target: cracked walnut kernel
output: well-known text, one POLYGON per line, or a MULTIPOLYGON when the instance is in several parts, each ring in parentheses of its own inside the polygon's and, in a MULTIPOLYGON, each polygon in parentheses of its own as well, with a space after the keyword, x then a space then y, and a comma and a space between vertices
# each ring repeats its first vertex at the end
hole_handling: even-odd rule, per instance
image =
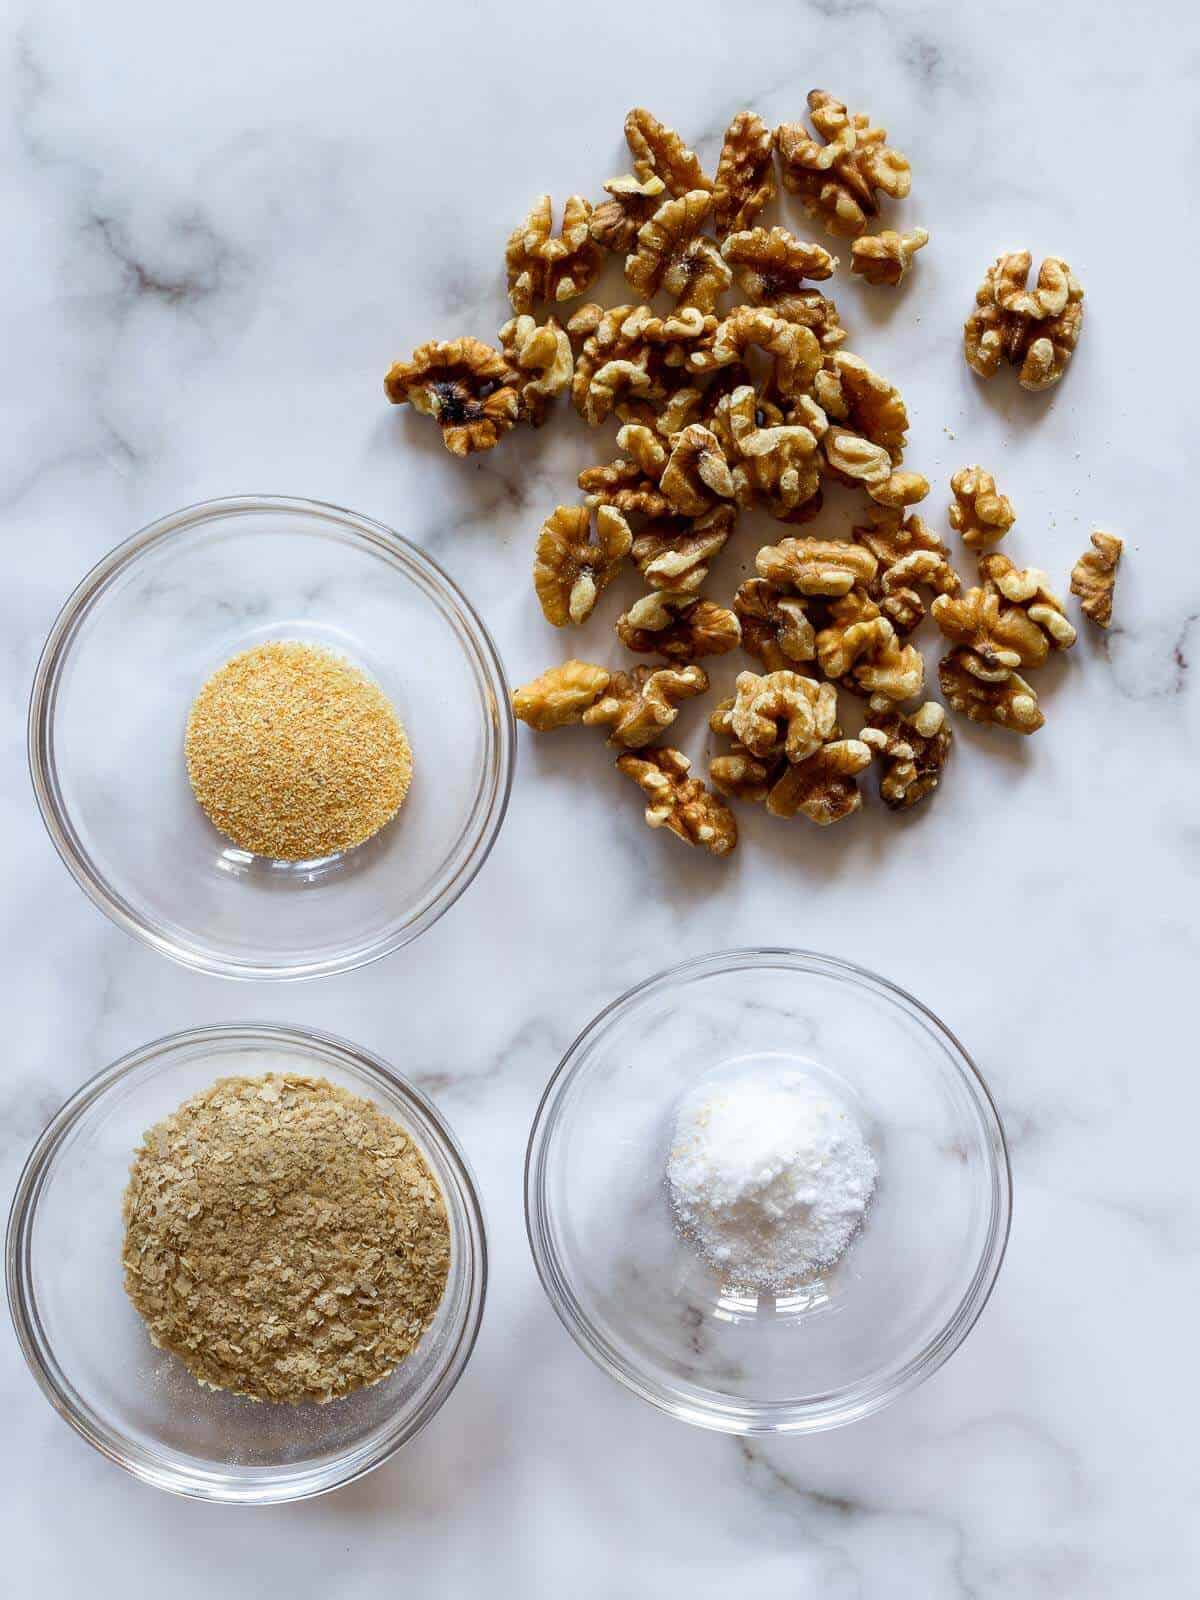
POLYGON ((560 303, 581 295, 595 278, 601 263, 601 253, 589 234, 591 206, 581 195, 570 195, 564 206, 562 230, 558 236, 552 235, 553 217, 551 197, 545 193, 537 198, 525 220, 510 234, 505 253, 509 297, 513 310, 519 315, 531 312, 537 302, 560 303))
POLYGON ((846 594, 857 584, 867 585, 875 575, 877 563, 870 551, 853 544, 830 540, 788 537, 780 541, 778 545, 762 547, 755 558, 758 574, 782 589, 810 596, 838 596, 846 594))
POLYGON ((1083 318, 1083 291, 1066 262, 1050 256, 1043 261, 1034 291, 1026 287, 1032 259, 1028 250, 998 256, 976 294, 976 306, 964 324, 964 355, 969 366, 983 379, 994 377, 1002 359, 1019 368, 1018 379, 1023 388, 1037 392, 1059 381, 1079 340, 1083 318))
POLYGON ((933 602, 931 613, 943 635, 961 648, 958 659, 961 666, 982 682, 1001 683, 1018 668, 1036 667, 1045 661, 1049 648, 1048 636, 1018 605, 1003 604, 1001 595, 995 589, 975 587, 958 596, 940 596, 933 602))
POLYGON ((804 281, 829 279, 839 262, 821 245, 800 240, 787 229, 777 225, 769 229, 758 227, 731 232, 722 244, 722 254, 733 270, 739 286, 753 305, 766 307, 789 321, 806 322, 805 310, 808 302, 795 298, 807 294, 804 281))
POLYGON ((677 297, 683 294, 696 275, 712 270, 711 258, 714 253, 725 274, 724 281, 712 294, 709 309, 713 309, 719 289, 729 282, 729 273, 713 242, 702 237, 702 230, 711 212, 713 201, 711 193, 698 189, 665 201, 639 229, 635 248, 626 258, 625 277, 630 287, 647 302, 661 289, 677 297))
POLYGON ((807 759, 786 768, 765 798, 768 811, 780 817, 791 817, 798 813, 820 826, 828 826, 853 814, 861 807, 862 799, 856 780, 857 775, 870 765, 871 751, 867 744, 858 739, 834 738, 827 741, 807 759))
POLYGON ((624 175, 607 181, 603 186, 610 198, 593 209, 589 227, 593 242, 611 253, 625 254, 632 249, 640 226, 659 208, 665 191, 665 185, 659 177, 652 175, 644 180, 635 175, 624 175))
POLYGON ((838 351, 825 358, 825 364, 815 376, 813 386, 815 399, 830 419, 843 424, 887 451, 892 463, 900 463, 905 445, 908 426, 907 410, 898 389, 850 351, 838 351))
POLYGON ((854 240, 851 246, 851 271, 875 286, 895 286, 903 279, 911 265, 916 252, 927 244, 930 235, 924 228, 916 227, 910 233, 901 234, 891 230, 883 230, 879 235, 865 235, 854 240))
POLYGON ((688 358, 689 369, 703 373, 742 362, 750 349, 757 349, 773 359, 771 393, 787 400, 807 392, 821 367, 823 358, 819 343, 810 329, 784 319, 767 307, 742 306, 731 312, 719 325, 710 346, 693 352, 688 358))
POLYGON ((868 218, 879 213, 878 193, 897 199, 906 198, 911 188, 910 164, 905 157, 886 144, 886 130, 873 126, 865 113, 849 114, 845 105, 826 91, 812 90, 808 97, 809 117, 824 143, 819 143, 802 123, 784 123, 775 131, 784 187, 799 196, 806 210, 834 234, 853 238, 867 231, 868 218))
POLYGON ((816 634, 817 659, 823 674, 853 692, 871 697, 872 704, 904 701, 920 693, 924 682, 924 660, 914 646, 900 644, 892 624, 864 591, 857 589, 828 603, 828 624, 816 634))
POLYGON ((818 496, 820 489, 819 430, 825 426, 823 412, 804 396, 794 416, 812 416, 812 428, 801 421, 760 426, 759 417, 763 409, 754 388, 743 384, 719 401, 712 427, 731 462, 734 496, 740 506, 747 507, 759 499, 771 514, 782 520, 800 520, 798 513, 818 496))
POLYGON ((1109 628, 1112 619, 1113 597, 1118 567, 1124 547, 1120 537, 1096 530, 1090 536, 1092 548, 1081 556, 1072 568, 1069 591, 1080 599, 1083 613, 1100 628, 1109 628))
POLYGON ((742 627, 742 649, 762 663, 768 672, 792 669, 796 664, 816 660, 815 630, 806 612, 806 601, 761 578, 744 581, 735 595, 733 607, 742 627))
POLYGON ((549 668, 537 678, 512 693, 512 705, 515 716, 537 731, 548 731, 579 723, 609 687, 613 675, 608 670, 572 657, 556 667, 549 668))
POLYGON ((582 623, 591 615, 600 593, 612 581, 632 544, 632 533, 622 513, 613 507, 602 505, 596 509, 596 538, 592 538, 591 506, 558 506, 543 525, 535 547, 534 584, 545 618, 555 626, 582 623))
POLYGON ((536 427, 544 423, 549 400, 571 387, 574 363, 568 335, 552 316, 541 326, 531 315, 525 314, 508 321, 500 330, 501 345, 509 362, 521 377, 518 386, 522 417, 536 427))
POLYGON ((937 701, 927 701, 910 715, 894 710, 872 712, 860 737, 885 764, 880 779, 880 795, 886 806, 893 810, 909 809, 927 797, 937 786, 952 746, 952 732, 946 721, 944 708, 937 701))
POLYGON ((697 157, 675 130, 668 128, 643 107, 635 107, 628 112, 624 124, 625 137, 633 158, 637 175, 644 180, 654 176, 661 179, 671 194, 677 198, 691 191, 712 189, 712 182, 704 173, 697 157))
POLYGON ((673 517, 662 519, 643 528, 634 540, 631 552, 635 564, 650 588, 698 594, 713 559, 721 552, 732 530, 736 514, 732 506, 722 503, 700 518, 673 517))
POLYGON ((616 632, 627 648, 637 653, 657 653, 673 660, 689 662, 699 657, 728 653, 740 643, 740 623, 734 613, 708 599, 699 599, 689 592, 654 591, 636 602, 616 623, 616 632))
POLYGON ((1000 681, 982 681, 969 661, 970 651, 961 646, 949 652, 939 663, 939 685, 950 708, 976 722, 993 724, 1026 735, 1036 732, 1044 725, 1045 720, 1032 687, 1014 671, 1000 681))
POLYGON ((830 476, 849 485, 860 484, 877 504, 899 509, 918 502, 928 494, 930 484, 921 474, 896 468, 890 453, 886 448, 847 428, 830 426, 821 444, 830 476))
POLYGON ((716 173, 714 223, 718 238, 749 228, 775 192, 773 134, 760 117, 752 111, 742 110, 735 115, 726 131, 716 173))
POLYGON ((1010 500, 998 493, 994 477, 977 464, 958 469, 950 480, 954 498, 949 507, 949 522, 968 547, 975 549, 997 542, 1005 536, 1015 521, 1015 512, 1010 500))
POLYGON ((1068 649, 1074 645, 1077 637, 1076 630, 1065 615, 1062 602, 1049 588, 1048 575, 1036 568, 1019 569, 1003 553, 993 552, 979 557, 979 570, 985 586, 1013 605, 1021 608, 1033 623, 1041 629, 1051 648, 1068 649))
POLYGON ((730 500, 734 495, 734 486, 729 466, 717 438, 712 431, 699 424, 691 424, 669 440, 670 453, 661 472, 660 487, 673 508, 680 515, 695 517, 703 515, 719 499, 730 500))
POLYGON ((880 507, 872 507, 866 523, 853 529, 855 539, 874 554, 880 566, 867 591, 900 634, 911 633, 927 614, 921 589, 929 589, 939 594, 958 594, 962 584, 958 574, 949 564, 947 547, 918 514, 880 507))
POLYGON ((653 828, 665 827, 686 843, 701 846, 716 856, 728 855, 737 845, 737 824, 730 809, 700 781, 689 777, 691 762, 680 752, 670 747, 657 747, 638 754, 628 753, 618 758, 617 768, 638 783, 650 802, 645 811, 645 821, 653 828))
POLYGON ((639 749, 649 744, 676 720, 682 702, 706 692, 709 686, 708 675, 698 666, 693 664, 680 668, 656 668, 640 664, 630 673, 619 672, 613 676, 607 690, 583 715, 584 725, 610 728, 608 744, 627 749, 639 749))
POLYGON ((832 734, 837 722, 837 701, 835 687, 787 669, 761 675, 748 671, 739 674, 735 683, 735 695, 728 722, 734 737, 754 755, 761 758, 782 753, 790 762, 801 762, 814 753, 832 734))
POLYGON ((411 403, 416 411, 434 418, 440 425, 446 449, 459 457, 493 448, 518 420, 520 408, 516 377, 503 354, 473 337, 467 336, 451 341, 430 341, 416 348, 410 361, 393 363, 385 378, 385 393, 393 404, 411 403))

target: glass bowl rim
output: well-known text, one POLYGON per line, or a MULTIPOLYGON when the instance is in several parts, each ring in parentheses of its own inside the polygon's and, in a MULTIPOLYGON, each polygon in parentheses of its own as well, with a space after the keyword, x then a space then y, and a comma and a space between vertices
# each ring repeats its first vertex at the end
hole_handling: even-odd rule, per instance
POLYGON ((315 1497, 355 1481, 386 1461, 431 1421, 459 1382, 475 1347, 485 1308, 489 1271, 486 1225, 476 1180, 461 1145, 432 1099, 376 1054, 326 1031, 273 1023, 228 1023, 181 1030, 135 1048, 91 1077, 65 1101, 40 1133, 22 1169, 10 1208, 5 1241, 5 1277, 10 1316, 23 1356, 40 1389, 60 1416, 96 1450, 139 1480, 183 1497, 228 1504, 278 1504, 315 1497), (163 1465, 156 1455, 98 1420, 60 1368, 41 1323, 31 1273, 31 1229, 45 1180, 61 1145, 85 1112, 132 1073, 148 1063, 158 1063, 196 1044, 232 1042, 292 1045, 349 1061, 370 1080, 381 1080, 453 1172, 457 1199, 447 1195, 447 1203, 462 1219, 469 1278, 464 1316, 405 1426, 383 1431, 370 1447, 352 1446, 333 1462, 282 1473, 263 1468, 259 1478, 221 1480, 216 1474, 163 1465))
POLYGON ((734 1435, 814 1433, 860 1420, 883 1408, 930 1377, 958 1349, 989 1301, 1005 1255, 1011 1227, 1012 1173, 1006 1138, 995 1102, 979 1068, 953 1032, 930 1008, 896 983, 857 963, 811 950, 781 946, 738 946, 688 958, 659 970, 629 988, 603 1007, 570 1043, 542 1094, 531 1128, 525 1162, 526 1233, 538 1276, 555 1314, 585 1354, 608 1375, 659 1410, 697 1426, 734 1435), (645 1376, 594 1326, 571 1287, 570 1276, 553 1245, 546 1191, 548 1150, 566 1090, 585 1064, 587 1046, 644 995, 696 976, 712 976, 752 968, 773 968, 831 976, 878 995, 909 1014, 945 1047, 982 1119, 992 1196, 991 1217, 979 1261, 958 1306, 920 1352, 889 1377, 866 1380, 814 1402, 716 1402, 685 1397, 658 1380, 645 1376))
POLYGON ((30 692, 27 722, 27 756, 31 780, 42 821, 60 859, 89 900, 119 928, 186 967, 233 979, 294 981, 353 970, 391 954, 433 926, 467 889, 492 851, 507 812, 515 771, 516 731, 506 674, 497 646, 478 612, 455 582, 431 556, 385 524, 333 503, 282 495, 251 494, 198 501, 148 523, 108 551, 80 580, 58 611, 39 656, 30 692), (174 939, 145 919, 95 865, 78 837, 60 790, 54 749, 53 720, 59 681, 83 621, 112 584, 149 552, 181 533, 217 519, 261 512, 310 516, 336 524, 356 542, 384 555, 438 605, 486 681, 497 732, 485 771, 487 794, 469 855, 417 913, 370 942, 316 961, 285 963, 226 956, 214 949, 174 939))

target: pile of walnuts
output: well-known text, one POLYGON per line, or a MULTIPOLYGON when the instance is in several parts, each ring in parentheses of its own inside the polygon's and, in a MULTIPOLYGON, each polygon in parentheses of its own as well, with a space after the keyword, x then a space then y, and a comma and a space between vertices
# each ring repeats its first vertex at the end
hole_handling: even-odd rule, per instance
MULTIPOLYGON (((601 728, 647 799, 646 822, 724 856, 738 841, 729 799, 762 803, 770 814, 832 824, 861 806, 857 777, 878 759, 881 797, 891 809, 909 809, 936 787, 952 741, 942 706, 922 699, 925 662, 909 638, 928 612, 952 644, 938 675, 953 710, 1028 734, 1044 720, 1022 671, 1075 638, 1041 572, 1018 569, 989 547, 1013 522, 1012 508, 979 467, 956 474, 951 523, 980 555, 980 585, 964 593, 945 543, 912 508, 929 494, 928 480, 903 465, 909 418, 899 389, 849 350, 835 303, 821 289, 839 263, 826 247, 759 221, 779 181, 831 235, 851 239, 851 269, 871 284, 896 285, 928 239, 926 230, 872 232, 883 200, 909 194, 910 164, 867 117, 818 89, 808 96, 810 121, 770 129, 750 110, 733 117, 712 178, 677 133, 639 107, 624 122, 633 170, 606 183, 603 203, 569 197, 557 231, 550 196, 542 196, 509 238, 505 258, 512 317, 493 348, 471 338, 425 344, 386 375, 387 395, 434 417, 454 455, 489 449, 520 424, 540 425, 558 395, 590 426, 617 420, 617 455, 578 474, 582 501, 554 508, 536 538, 533 583, 546 619, 557 628, 584 624, 619 571, 632 563, 646 591, 615 623, 628 651, 662 659, 621 672, 571 658, 515 692, 515 714, 538 731, 577 723, 601 728), (757 554, 756 573, 725 605, 703 589, 742 512, 756 506, 793 530, 818 515, 827 482, 859 490, 864 510, 849 542, 787 531, 757 554), (759 664, 711 714, 710 728, 727 743, 702 783, 682 753, 661 741, 684 703, 710 687, 701 660, 741 649, 759 664), (627 301, 611 308, 583 300, 608 252, 623 256, 627 301), (840 689, 866 702, 861 737, 845 737, 838 718, 840 689)), ((1049 335, 1051 348, 999 328, 1003 352, 1042 372, 1064 361, 1073 284, 1068 272, 1064 299, 1054 275, 1023 301, 995 301, 996 316, 1049 335)), ((979 333, 980 348, 994 344, 991 324, 979 333)))

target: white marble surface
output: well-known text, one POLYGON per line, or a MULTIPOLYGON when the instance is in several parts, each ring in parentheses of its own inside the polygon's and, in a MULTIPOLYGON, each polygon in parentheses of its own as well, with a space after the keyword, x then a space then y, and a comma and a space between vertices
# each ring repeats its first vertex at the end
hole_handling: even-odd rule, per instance
POLYGON ((495 1254, 491 1299, 473 1366, 435 1424, 387 1467, 331 1498, 261 1514, 218 1509, 157 1496, 94 1455, 45 1405, 6 1330, 0 1336, 0 1545, 8 1594, 367 1595, 395 1585, 430 1595, 715 1596, 923 1597, 1179 1596, 1197 1589, 1195 1279, 1199 1241, 1193 1012, 1200 821, 1195 795, 1200 576, 1194 552, 1194 327, 1187 282, 1200 242, 1195 210, 1200 14, 1183 0, 1149 7, 844 0, 689 6, 211 4, 201 7, 6 5, 0 47, 4 385, 0 434, 0 813, 7 1062, 0 1095, 0 1180, 7 1192, 46 1117, 85 1077, 139 1042, 193 1023, 253 1017, 320 1025, 375 1048, 427 1085, 460 1133, 481 1177, 495 1254), (902 384, 914 420, 910 461, 934 479, 937 514, 950 470, 975 458, 993 466, 1020 511, 1012 549, 1062 578, 1096 522, 1127 537, 1117 627, 1044 675, 1049 726, 1031 742, 966 730, 934 810, 898 824, 877 809, 827 833, 754 816, 731 864, 699 860, 639 823, 636 796, 587 743, 523 744, 509 821, 479 882, 429 935, 385 965, 307 986, 236 986, 172 967, 104 922, 59 866, 33 807, 23 752, 25 698, 41 641, 64 595, 96 557, 147 519, 204 497, 260 489, 335 500, 386 520, 433 550, 485 611, 515 681, 543 667, 560 645, 537 614, 527 575, 535 527, 598 443, 570 423, 461 466, 443 453, 430 426, 382 403, 383 367, 424 337, 492 333, 503 316, 502 240, 536 191, 591 193, 622 166, 621 116, 643 102, 715 153, 721 127, 745 103, 773 122, 796 115, 816 83, 875 113, 914 162, 914 194, 900 213, 934 236, 900 296, 835 285, 853 346, 902 384), (742 1444, 661 1418, 593 1370, 554 1319, 532 1272, 521 1219, 521 1163, 530 1116, 559 1052, 599 1005, 671 957, 749 941, 805 944, 851 957, 911 987, 959 1032, 991 1081, 1011 1138, 1016 1198, 1011 1249, 992 1303, 962 1351, 927 1385, 866 1424, 802 1442, 742 1444), (958 355, 958 329, 982 269, 1000 247, 1064 253, 1086 284, 1089 322, 1068 379, 1044 399, 973 380, 958 355))

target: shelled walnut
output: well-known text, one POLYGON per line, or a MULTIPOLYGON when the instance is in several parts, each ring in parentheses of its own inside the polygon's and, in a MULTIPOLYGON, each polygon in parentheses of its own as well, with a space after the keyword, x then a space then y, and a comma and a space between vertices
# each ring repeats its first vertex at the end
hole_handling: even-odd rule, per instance
POLYGON ((927 701, 910 715, 894 710, 872 712, 860 737, 884 763, 880 781, 880 796, 891 810, 909 809, 927 797, 937 786, 952 746, 952 732, 946 721, 944 708, 937 701, 927 701))
POLYGON ((994 477, 978 464, 960 468, 951 479, 951 488, 954 497, 949 507, 949 522, 968 547, 976 549, 1002 540, 1015 521, 1015 512, 1010 500, 998 492, 994 477))
POLYGON ((653 174, 643 179, 631 173, 607 180, 604 187, 610 198, 594 208, 590 219, 589 228, 593 241, 607 252, 625 255, 633 248, 639 227, 659 208, 665 193, 665 186, 661 178, 653 174))
POLYGON ((720 703, 709 720, 712 731, 733 738, 729 753, 711 759, 709 776, 715 788, 730 797, 764 805, 768 813, 787 819, 801 813, 819 825, 828 825, 853 813, 862 803, 855 776, 869 764, 872 752, 861 741, 843 738, 834 723, 829 734, 810 754, 794 764, 778 749, 760 757, 736 737, 733 726, 734 698, 720 703))
POLYGON ((786 669, 762 675, 746 671, 736 679, 734 700, 728 722, 734 737, 757 757, 782 754, 792 763, 804 760, 832 735, 837 721, 837 699, 834 687, 786 669))
POLYGON ((908 429, 908 415, 903 399, 895 385, 874 371, 860 358, 848 351, 838 351, 826 357, 824 365, 816 374, 813 383, 814 397, 829 418, 845 425, 888 452, 891 462, 898 464, 902 458, 908 429))
POLYGON ((714 223, 718 238, 749 228, 775 192, 773 132, 755 112, 744 110, 736 114, 727 128, 716 173, 714 223))
POLYGON ((617 442, 623 454, 609 464, 583 469, 576 479, 591 506, 610 505, 626 514, 638 513, 654 519, 674 515, 674 509, 660 487, 659 482, 667 460, 666 444, 642 424, 627 424, 618 431, 617 442))
POLYGON ((1069 649, 1075 644, 1077 636, 1075 628, 1066 617, 1062 602, 1050 589, 1048 575, 1036 568, 1019 569, 1001 552, 993 552, 980 557, 979 567, 984 586, 997 594, 1011 605, 1020 607, 1028 618, 1042 631, 1052 649, 1069 649))
POLYGON ((856 545, 829 540, 788 537, 773 546, 762 547, 756 558, 756 567, 760 576, 781 588, 804 595, 837 596, 846 594, 856 585, 868 585, 875 575, 877 563, 870 551, 856 545))
POLYGON ((699 518, 674 516, 660 519, 643 528, 634 539, 631 553, 634 562, 650 588, 697 594, 706 577, 711 563, 724 547, 732 530, 736 515, 733 506, 721 504, 699 518))
POLYGON ((1033 259, 1027 250, 998 256, 977 292, 975 308, 964 323, 964 353, 967 363, 982 379, 993 377, 1002 359, 1019 368, 1018 379, 1023 388, 1036 391, 1050 387, 1061 379, 1082 331, 1084 292, 1065 261, 1049 256, 1042 263, 1034 290, 1026 286, 1033 259))
POLYGON ((912 187, 909 161, 886 144, 886 130, 873 126, 866 114, 849 114, 845 105, 826 91, 814 90, 807 95, 810 118, 823 143, 818 141, 802 123, 784 123, 775 131, 784 187, 799 196, 806 210, 834 234, 853 238, 867 231, 868 219, 879 213, 879 193, 898 199, 906 197, 912 187))
POLYGON ((893 626, 864 590, 857 589, 828 603, 826 625, 816 633, 817 662, 826 676, 853 692, 870 697, 873 704, 904 701, 920 693, 924 680, 924 659, 915 647, 899 643, 893 626))
POLYGON ((500 330, 501 345, 510 364, 519 375, 518 388, 522 418, 537 428, 545 421, 549 401, 571 387, 574 368, 574 360, 568 335, 552 316, 540 326, 531 315, 525 314, 506 322, 500 330))
POLYGON ((385 392, 392 404, 410 403, 420 413, 433 417, 440 425, 446 449, 459 457, 493 448, 516 423, 521 409, 518 380, 504 354, 470 336, 450 341, 430 341, 418 347, 409 361, 393 363, 385 378, 385 392))
POLYGON ((741 624, 743 650, 763 663, 768 672, 794 668, 798 664, 816 660, 815 630, 806 610, 807 601, 762 578, 755 578, 742 583, 735 596, 733 608, 741 624))
POLYGON ((927 613, 922 589, 938 594, 958 594, 962 583, 956 571, 950 566, 947 547, 918 514, 873 506, 865 523, 854 528, 854 538, 872 552, 880 565, 867 591, 900 634, 912 633, 927 613))
POLYGON ((771 393, 787 400, 807 392, 822 364, 822 351, 814 334, 807 328, 783 318, 769 308, 742 306, 730 313, 719 325, 710 344, 688 355, 688 368, 695 372, 704 373, 735 364, 742 364, 749 350, 756 349, 772 359, 771 393))
POLYGON ((742 507, 758 503, 780 520, 798 520, 807 515, 803 510, 820 492, 819 442, 824 424, 823 414, 811 402, 795 416, 811 416, 812 425, 802 422, 759 424, 763 409, 754 388, 744 384, 720 400, 713 421, 713 429, 731 466, 734 497, 742 507))
POLYGON ((676 131, 664 125, 645 108, 635 107, 627 114, 624 125, 625 138, 634 159, 636 174, 644 180, 653 177, 659 178, 673 196, 678 197, 695 190, 712 190, 713 184, 704 173, 697 157, 676 131))
POLYGON ((711 793, 702 782, 689 776, 691 763, 681 752, 670 747, 656 747, 637 754, 628 753, 618 758, 618 769, 638 783, 650 802, 645 811, 645 821, 653 828, 665 827, 684 842, 702 847, 718 857, 731 852, 737 845, 737 825, 732 813, 719 797, 711 793))
POLYGON ((896 467, 888 449, 845 427, 830 426, 823 437, 822 448, 827 470, 834 479, 852 485, 861 485, 876 503, 893 508, 899 508, 914 504, 925 498, 929 490, 929 483, 922 475, 896 467))
POLYGON ((635 247, 626 258, 625 275, 630 288, 648 302, 660 289, 678 299, 712 312, 720 293, 732 276, 715 243, 701 232, 712 210, 713 198, 709 191, 697 189, 665 201, 638 230, 635 247))
POLYGON ((583 196, 571 195, 565 203, 561 233, 554 237, 551 196, 540 195, 524 220, 509 237, 505 255, 510 303, 518 315, 531 312, 538 302, 561 303, 579 296, 588 288, 599 270, 602 255, 590 235, 591 206, 583 196))
POLYGON ((1035 667, 1045 662, 1049 649, 1048 635, 1018 606, 1005 603, 995 589, 975 587, 958 596, 940 596, 933 602, 931 613, 943 635, 961 648, 955 655, 963 669, 982 682, 1000 683, 1018 669, 1035 667))
POLYGON ((670 439, 668 456, 660 477, 660 487, 674 510, 681 515, 696 517, 710 510, 719 499, 731 500, 734 495, 734 486, 729 466, 718 440, 712 431, 699 424, 691 424, 670 439))
POLYGON ((555 626, 582 623, 591 615, 600 593, 613 580, 632 544, 632 534, 624 515, 612 506, 602 505, 595 509, 595 537, 592 533, 592 507, 586 506, 559 506, 545 522, 539 535, 535 551, 534 584, 545 618, 555 626))
POLYGON ((1121 538, 1096 530, 1090 537, 1092 548, 1081 556, 1071 570, 1070 592, 1080 599, 1083 612, 1097 626, 1107 629, 1111 624, 1116 577, 1124 546, 1121 538))
POLYGON ((609 687, 613 675, 606 669, 572 657, 557 667, 549 668, 537 678, 512 693, 512 705, 515 716, 537 731, 551 731, 561 727, 579 723, 609 687))
POLYGON ((939 683, 944 697, 952 709, 976 722, 994 724, 1025 735, 1034 733, 1044 725, 1045 720, 1032 687, 1013 670, 999 681, 982 681, 969 662, 970 652, 962 646, 949 652, 939 663, 939 683))
POLYGON ((597 700, 583 712, 582 719, 584 725, 609 728, 609 744, 627 749, 639 749, 649 744, 676 720, 682 702, 708 691, 709 679, 703 669, 694 664, 679 668, 656 668, 640 664, 630 673, 620 672, 614 675, 597 700))
POLYGON ((675 594, 667 591, 657 591, 644 597, 619 618, 616 627, 618 636, 627 648, 637 653, 657 653, 673 660, 689 662, 699 657, 724 654, 737 647, 741 636, 740 624, 734 613, 710 600, 697 598, 690 593, 675 594))
POLYGON ((911 265, 916 252, 928 244, 929 234, 924 228, 916 227, 910 233, 901 234, 891 230, 884 230, 877 235, 864 235, 854 240, 851 246, 851 271, 875 286, 895 286, 903 279, 911 265))

